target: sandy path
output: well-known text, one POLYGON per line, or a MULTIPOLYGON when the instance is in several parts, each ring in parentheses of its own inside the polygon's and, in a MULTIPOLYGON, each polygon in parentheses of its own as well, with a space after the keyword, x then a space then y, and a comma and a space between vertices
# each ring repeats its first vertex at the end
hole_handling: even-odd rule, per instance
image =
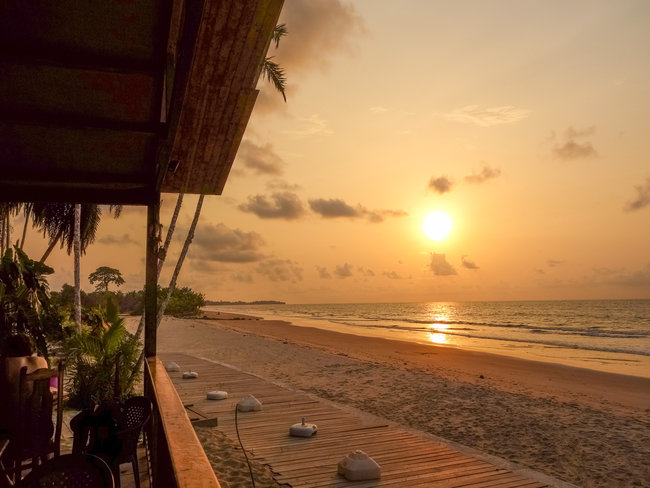
POLYGON ((400 424, 442 437, 532 468, 584 487, 650 487, 650 380, 484 354, 437 346, 426 346, 380 339, 372 339, 289 325, 279 321, 237 320, 191 320, 165 319, 159 330, 158 352, 183 352, 224 362, 336 402, 349 405, 400 424))

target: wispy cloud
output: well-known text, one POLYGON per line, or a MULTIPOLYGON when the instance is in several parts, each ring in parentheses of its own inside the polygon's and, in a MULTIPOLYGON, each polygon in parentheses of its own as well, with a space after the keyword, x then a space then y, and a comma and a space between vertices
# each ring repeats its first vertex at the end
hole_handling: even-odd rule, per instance
POLYGON ((478 265, 473 261, 467 259, 467 255, 463 255, 462 257, 461 255, 461 263, 463 267, 467 269, 476 270, 480 269, 478 265))
POLYGON ((304 137, 314 135, 329 135, 333 133, 328 127, 327 121, 323 119, 318 114, 314 114, 308 117, 298 119, 299 123, 299 127, 291 130, 283 130, 284 133, 298 137, 304 137))
POLYGON ((276 282, 294 282, 302 281, 302 275, 303 269, 295 262, 291 260, 273 259, 260 262, 257 267, 256 271, 270 280, 276 282))
POLYGON ((121 245, 141 245, 142 243, 137 241, 131 237, 129 233, 126 233, 119 237, 112 235, 108 235, 98 239, 99 243, 110 245, 116 244, 121 245))
POLYGON ((644 184, 636 186, 635 187, 637 193, 636 197, 625 205, 624 209, 629 212, 639 210, 650 205, 650 178, 647 178, 644 184))
POLYGON ((263 219, 279 219, 294 220, 299 218, 306 212, 302 202, 296 194, 288 192, 279 192, 272 194, 270 198, 266 196, 262 195, 249 196, 247 202, 239 205, 238 208, 242 211, 252 213, 263 219))
POLYGON ((429 189, 441 195, 452 190, 453 182, 446 176, 440 176, 438 177, 431 177, 428 186, 429 189))
POLYGON ((388 112, 388 109, 382 106, 374 106, 369 109, 370 112, 373 113, 377 114, 384 113, 388 112))
POLYGON ((457 273, 456 269, 446 260, 445 254, 431 253, 429 267, 432 272, 437 276, 445 276, 456 275, 457 273))
POLYGON ((507 124, 517 122, 525 118, 530 114, 530 110, 528 110, 512 106, 501 106, 482 109, 477 105, 469 105, 452 111, 445 115, 447 118, 454 121, 464 123, 473 123, 480 126, 486 127, 501 124, 507 124))
POLYGON ((311 210, 325 218, 362 218, 374 223, 382 222, 386 217, 402 217, 408 215, 406 212, 399 210, 370 210, 361 205, 354 207, 348 204, 344 201, 340 199, 313 199, 308 201, 311 210))
POLYGON ((492 179, 499 177, 501 174, 501 170, 497 168, 490 168, 487 164, 483 163, 481 169, 478 173, 474 172, 470 175, 464 177, 465 182, 475 184, 479 184, 492 179))
MULTIPOLYGON (((593 157, 597 157, 597 153, 590 141, 578 141, 595 133, 595 128, 593 126, 579 131, 570 126, 565 132, 565 136, 562 141, 555 144, 553 149, 553 153, 558 159, 569 160, 593 157)), ((552 133, 551 139, 555 139, 555 133, 552 133)))
POLYGON ((281 175, 283 171, 284 162, 280 156, 274 150, 272 144, 268 143, 263 145, 257 144, 249 140, 245 140, 241 142, 237 156, 237 161, 242 164, 246 168, 258 174, 271 175, 281 175))
POLYGON ((241 263, 260 261, 264 257, 260 250, 264 243, 262 236, 255 232, 246 232, 239 229, 231 229, 223 223, 202 225, 197 228, 192 253, 195 257, 209 261, 241 263))
POLYGON ((547 262, 547 266, 553 268, 559 266, 563 264, 563 261, 552 259, 548 259, 547 262))

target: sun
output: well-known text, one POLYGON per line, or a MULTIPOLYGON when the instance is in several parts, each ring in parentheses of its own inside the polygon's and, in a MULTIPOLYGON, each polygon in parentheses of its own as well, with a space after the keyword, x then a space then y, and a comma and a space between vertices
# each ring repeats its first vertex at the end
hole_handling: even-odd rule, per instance
POLYGON ((422 228, 426 236, 430 239, 436 241, 440 241, 446 238, 449 234, 453 225, 451 217, 446 212, 440 211, 432 211, 425 216, 422 224, 422 228))

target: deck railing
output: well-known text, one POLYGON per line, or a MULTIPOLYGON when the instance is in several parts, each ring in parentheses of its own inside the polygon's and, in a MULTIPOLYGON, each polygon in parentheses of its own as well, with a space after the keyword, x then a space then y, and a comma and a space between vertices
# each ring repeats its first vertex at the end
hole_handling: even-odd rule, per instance
POLYGON ((147 360, 145 367, 145 395, 151 399, 154 405, 154 413, 148 434, 151 464, 151 487, 192 488, 220 488, 220 485, 200 442, 197 437, 180 399, 162 363, 155 356, 147 360))

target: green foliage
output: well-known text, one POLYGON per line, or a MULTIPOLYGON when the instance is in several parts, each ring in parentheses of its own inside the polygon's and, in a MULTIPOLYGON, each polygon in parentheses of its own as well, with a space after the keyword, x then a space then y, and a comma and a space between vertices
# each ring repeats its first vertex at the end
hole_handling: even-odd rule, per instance
POLYGON ((135 385, 139 379, 140 373, 133 374, 139 356, 141 345, 137 338, 124 328, 124 319, 119 317, 117 306, 110 299, 102 313, 103 323, 94 327, 84 324, 81 331, 70 337, 64 344, 64 348, 69 376, 69 406, 76 408, 89 408, 95 405, 116 400, 120 401, 132 395, 135 385), (116 382, 116 372, 118 377, 116 382))
POLYGON ((38 354, 48 358, 46 334, 58 338, 61 334, 61 324, 57 313, 51 302, 47 281, 45 276, 53 273, 53 269, 40 262, 32 260, 15 245, 13 249, 7 249, 0 262, 0 304, 0 343, 4 343, 7 336, 14 332, 22 332, 31 336, 36 344, 38 354))
MULTIPOLYGON (((175 288, 165 311, 166 314, 178 317, 195 316, 199 315, 201 307, 203 307, 205 303, 205 298, 203 294, 192 291, 189 287, 175 288)), ((166 294, 167 289, 159 288, 158 295, 158 301, 161 302, 166 294)))
POLYGON ((108 292, 108 287, 110 283, 114 283, 118 287, 126 282, 122 277, 121 272, 117 269, 105 266, 101 266, 89 275, 89 280, 92 285, 96 283, 96 291, 101 292, 108 292))

